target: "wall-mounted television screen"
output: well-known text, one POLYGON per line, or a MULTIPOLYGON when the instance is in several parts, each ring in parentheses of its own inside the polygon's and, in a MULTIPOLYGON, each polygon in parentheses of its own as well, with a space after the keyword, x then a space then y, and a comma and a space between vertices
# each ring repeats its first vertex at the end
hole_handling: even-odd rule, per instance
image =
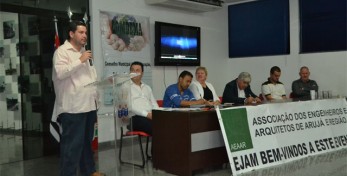
POLYGON ((155 65, 158 66, 200 66, 200 27, 196 27, 183 25, 173 24, 155 21, 155 65))

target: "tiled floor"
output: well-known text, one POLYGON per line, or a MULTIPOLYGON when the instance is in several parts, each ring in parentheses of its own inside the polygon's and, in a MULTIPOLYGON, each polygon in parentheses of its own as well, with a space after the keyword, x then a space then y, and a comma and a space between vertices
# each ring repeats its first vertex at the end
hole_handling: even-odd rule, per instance
MULTIPOLYGON (((252 171, 242 175, 245 176, 321 176, 347 176, 347 149, 339 150, 339 151, 309 157, 285 164, 260 170, 252 171)), ((59 156, 49 156, 30 160, 15 162, 0 165, 0 176, 59 176, 59 156)), ((98 164, 99 170, 105 173, 109 176, 121 175, 122 176, 149 176, 154 175, 158 176, 163 175, 171 175, 163 171, 152 169, 152 162, 148 161, 144 169, 127 165, 116 166, 117 156, 118 155, 112 147, 98 152, 96 159, 98 164), (116 168, 118 168, 118 174, 116 174, 116 168)), ((231 175, 230 167, 226 165, 216 168, 208 168, 196 172, 195 175, 227 176, 231 175)), ((133 158, 137 161, 140 161, 138 148, 132 148, 128 146, 124 150, 124 159, 129 159, 133 158)))
POLYGON ((23 160, 23 145, 22 136, 9 135, 0 133, 0 164, 7 163, 15 162, 18 161, 23 160))

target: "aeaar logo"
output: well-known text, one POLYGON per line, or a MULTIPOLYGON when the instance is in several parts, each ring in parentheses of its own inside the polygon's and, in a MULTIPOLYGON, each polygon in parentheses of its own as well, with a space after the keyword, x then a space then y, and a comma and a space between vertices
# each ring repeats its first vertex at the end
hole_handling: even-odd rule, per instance
POLYGON ((223 121, 225 131, 230 147, 231 152, 234 152, 248 149, 253 148, 253 145, 250 133, 248 122, 247 113, 246 108, 242 108, 238 109, 229 109, 221 110, 222 121, 223 121))

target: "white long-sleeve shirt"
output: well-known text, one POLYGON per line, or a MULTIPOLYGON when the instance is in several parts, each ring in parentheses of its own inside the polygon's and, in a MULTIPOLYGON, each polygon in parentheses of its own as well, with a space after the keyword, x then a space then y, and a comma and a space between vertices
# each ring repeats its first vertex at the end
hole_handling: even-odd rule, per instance
MULTIPOLYGON (((203 99, 204 95, 204 91, 202 85, 197 81, 192 81, 192 82, 189 87, 189 88, 192 92, 195 98, 195 99, 199 100, 197 99, 203 99)), ((217 95, 215 90, 211 83, 207 82, 205 82, 206 86, 210 89, 213 95, 213 101, 217 101, 218 100, 219 102, 219 98, 218 95, 217 95)))
POLYGON ((140 116, 147 117, 148 112, 149 113, 154 109, 158 108, 158 105, 156 100, 153 95, 152 90, 149 86, 143 83, 139 86, 134 83, 131 80, 131 102, 132 104, 131 109, 133 113, 140 116))
POLYGON ((62 113, 79 113, 88 112, 96 109, 96 104, 98 97, 97 90, 95 86, 84 87, 91 83, 95 82, 97 77, 95 68, 87 62, 82 63, 79 58, 80 58, 85 49, 83 48, 79 51, 73 48, 73 46, 66 40, 63 45, 62 45, 55 51, 53 59, 53 70, 52 77, 56 96, 52 118, 52 122, 56 122, 58 115, 62 113))

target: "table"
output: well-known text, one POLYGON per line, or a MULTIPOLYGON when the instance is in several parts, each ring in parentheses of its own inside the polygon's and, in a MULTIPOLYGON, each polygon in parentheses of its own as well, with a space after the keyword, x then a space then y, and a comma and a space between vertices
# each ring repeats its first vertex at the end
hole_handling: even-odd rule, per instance
POLYGON ((153 139, 152 143, 153 149, 153 168, 163 170, 169 173, 179 175, 192 175, 193 171, 196 170, 229 162, 223 139, 220 131, 220 127, 217 116, 215 111, 171 111, 153 110, 153 139))

